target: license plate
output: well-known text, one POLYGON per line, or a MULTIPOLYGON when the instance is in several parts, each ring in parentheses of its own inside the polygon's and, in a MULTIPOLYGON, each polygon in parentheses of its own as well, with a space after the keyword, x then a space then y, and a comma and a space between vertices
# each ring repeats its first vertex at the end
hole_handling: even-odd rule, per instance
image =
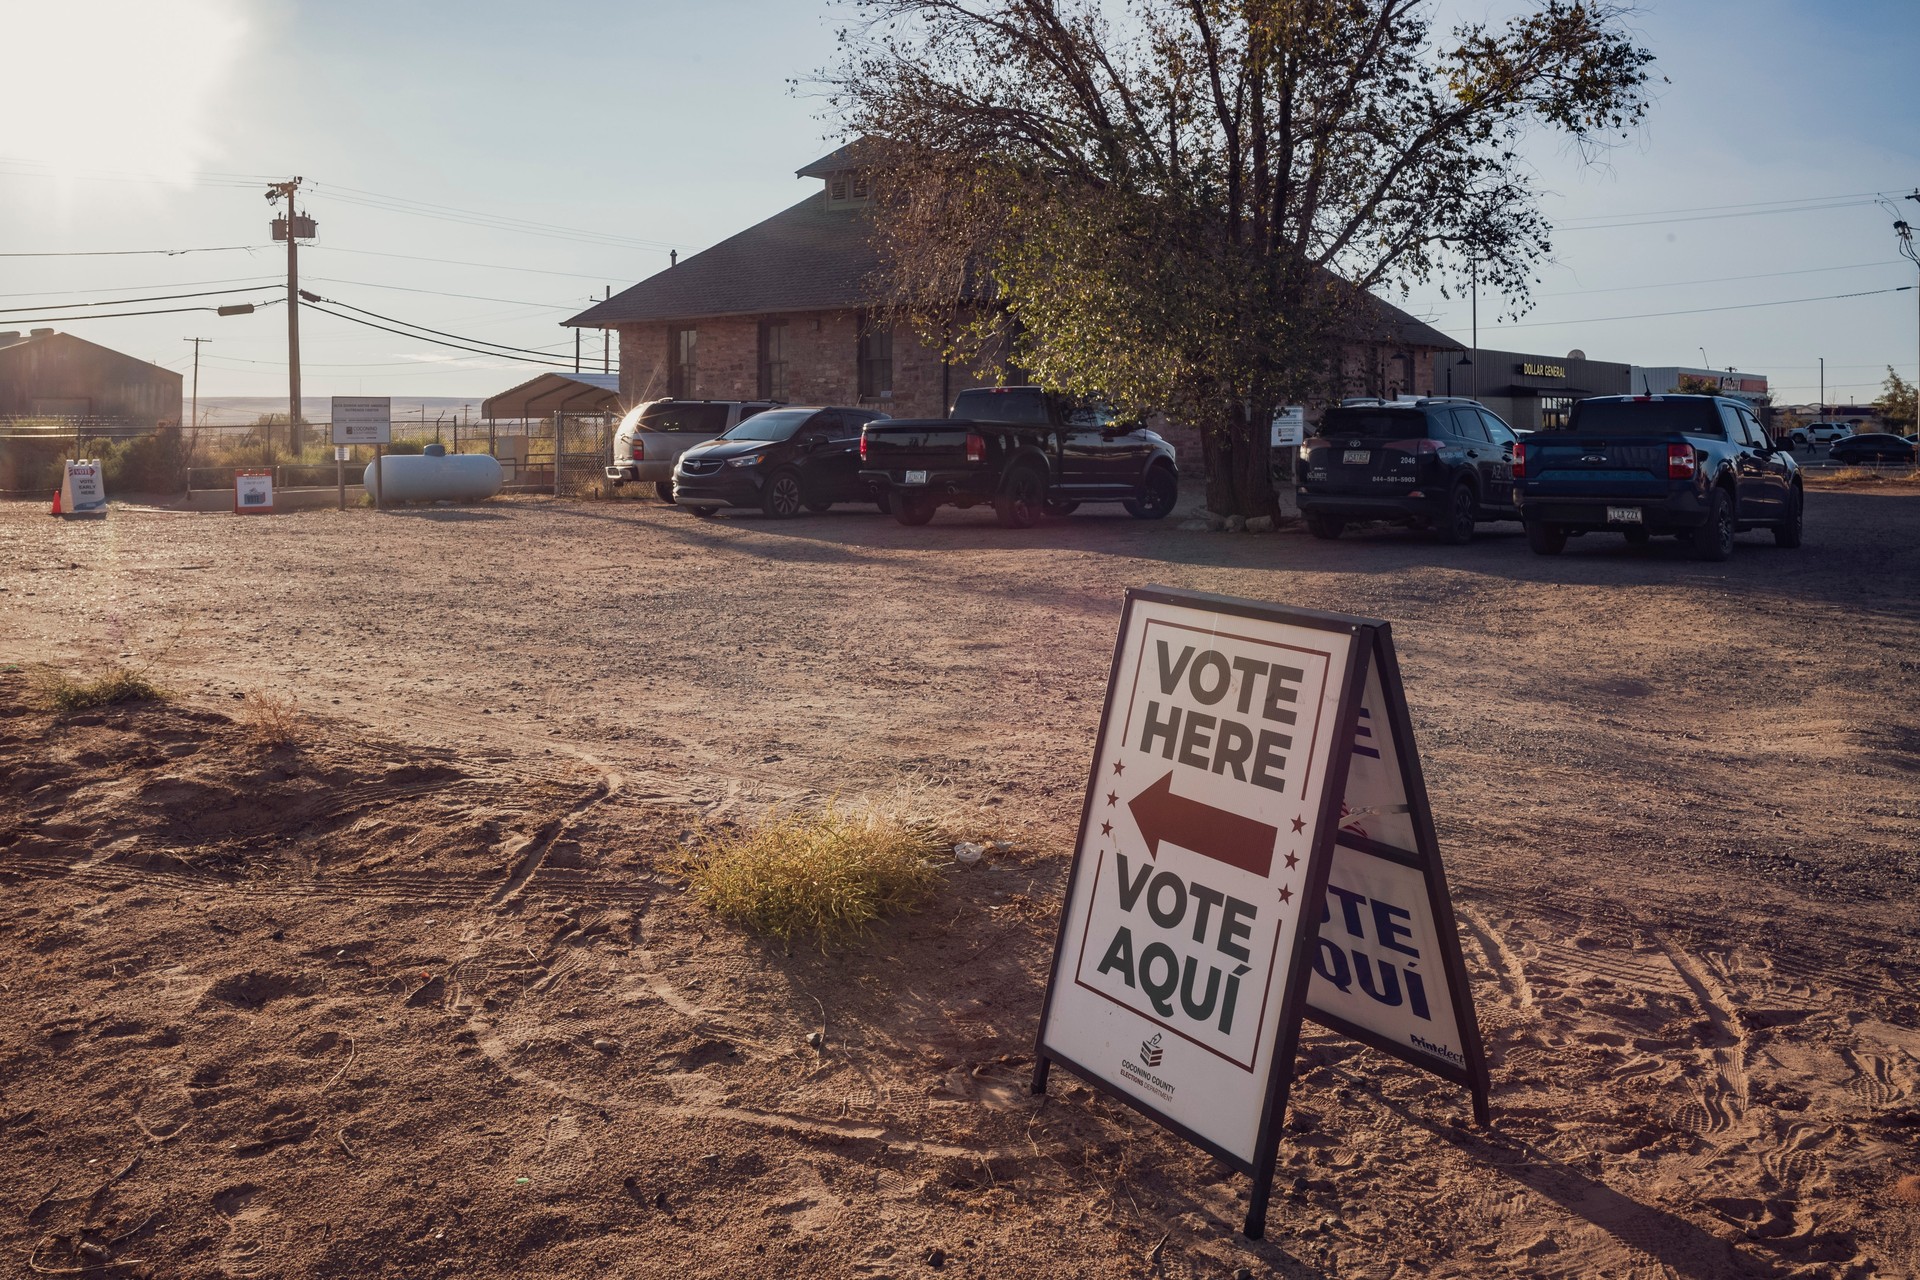
POLYGON ((919 485, 927 483, 927 472, 923 470, 907 470, 905 474, 904 484, 919 485))
POLYGON ((1632 507, 1607 507, 1607 522, 1612 523, 1637 524, 1643 523, 1643 513, 1641 509, 1632 507))
POLYGON ((1370 462, 1371 454, 1369 450, 1348 450, 1343 452, 1342 461, 1346 464, 1366 464, 1370 462))

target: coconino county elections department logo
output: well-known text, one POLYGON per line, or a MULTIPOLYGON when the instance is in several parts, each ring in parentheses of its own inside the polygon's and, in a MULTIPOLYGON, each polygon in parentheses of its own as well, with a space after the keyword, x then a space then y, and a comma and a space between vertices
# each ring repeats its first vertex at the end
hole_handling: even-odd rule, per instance
POLYGON ((1137 1064, 1133 1058, 1123 1058, 1118 1067, 1122 1078, 1152 1093, 1164 1101, 1171 1101, 1175 1092, 1175 1085, 1157 1074, 1155 1070, 1161 1066, 1165 1053, 1162 1043, 1163 1033, 1156 1032, 1151 1038, 1140 1042, 1137 1064))

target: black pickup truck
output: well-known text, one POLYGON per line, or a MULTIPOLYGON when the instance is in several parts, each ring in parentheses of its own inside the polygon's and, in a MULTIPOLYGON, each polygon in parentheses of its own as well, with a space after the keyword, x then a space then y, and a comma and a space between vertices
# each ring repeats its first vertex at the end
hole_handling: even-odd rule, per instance
POLYGON ((947 419, 898 419, 867 424, 861 438, 861 479, 903 525, 924 525, 941 505, 968 507, 991 502, 1003 527, 1026 528, 1046 516, 1066 516, 1084 502, 1119 502, 1137 519, 1158 519, 1170 513, 1178 497, 1178 474, 1174 447, 1152 430, 1119 422, 1107 408, 1029 386, 968 389, 957 394, 947 419))
POLYGON ((1632 543, 1644 543, 1657 533, 1680 537, 1702 560, 1724 560, 1731 554, 1737 531, 1768 527, 1782 548, 1801 545, 1804 499, 1800 473, 1790 451, 1777 445, 1745 404, 1729 398, 1693 395, 1599 396, 1575 402, 1566 428, 1536 432, 1514 447, 1515 498, 1531 549, 1542 555, 1559 554, 1570 537, 1590 532, 1620 532, 1632 543))

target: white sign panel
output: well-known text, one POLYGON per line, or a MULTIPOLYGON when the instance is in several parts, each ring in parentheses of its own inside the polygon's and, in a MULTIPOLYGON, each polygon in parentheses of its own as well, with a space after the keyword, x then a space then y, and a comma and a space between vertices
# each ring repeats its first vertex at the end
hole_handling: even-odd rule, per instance
POLYGON ((67 515, 103 514, 107 511, 103 469, 99 460, 70 460, 65 460, 60 497, 60 514, 67 515))
POLYGON ((1306 887, 1335 749, 1339 714, 1356 637, 1350 629, 1318 627, 1137 594, 1130 599, 1112 680, 1041 1036, 1041 1050, 1175 1126, 1251 1165, 1258 1152, 1272 1073, 1292 1066, 1274 1061, 1286 1009, 1299 930, 1313 927, 1306 887))
POLYGON ((1299 406, 1288 406, 1281 409, 1274 417, 1271 424, 1271 447, 1298 447, 1304 439, 1304 408, 1299 406))
POLYGON ((331 398, 332 443, 336 445, 357 445, 386 444, 391 442, 391 397, 346 397, 336 396, 331 398))
POLYGON ((243 514, 260 514, 271 513, 273 509, 273 476, 271 471, 242 470, 235 473, 235 512, 243 514))
POLYGON ((1416 868, 1343 846, 1335 848, 1321 920, 1308 1001, 1315 1014, 1328 1015, 1369 1031, 1408 1051, 1408 1056, 1430 1058, 1464 1071, 1470 1063, 1458 1024, 1444 952, 1435 925, 1424 875, 1416 868))

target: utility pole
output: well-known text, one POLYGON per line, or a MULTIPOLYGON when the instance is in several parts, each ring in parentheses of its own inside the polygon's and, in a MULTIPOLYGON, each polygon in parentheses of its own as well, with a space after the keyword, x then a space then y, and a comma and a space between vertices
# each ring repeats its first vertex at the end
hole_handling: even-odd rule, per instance
POLYGON ((194 343, 191 405, 190 416, 191 428, 188 435, 187 488, 191 494, 191 471, 193 455, 197 445, 198 413, 197 407, 199 358, 201 345, 212 340, 204 338, 195 337, 182 340, 194 343))
MULTIPOLYGON (((311 237, 314 230, 310 218, 303 221, 296 213, 295 195, 303 179, 298 176, 287 182, 269 184, 266 197, 269 202, 286 201, 284 229, 276 218, 276 239, 283 230, 287 248, 287 302, 288 324, 289 412, 288 446, 296 455, 303 445, 301 435, 301 366, 299 346, 299 308, 297 246, 302 231, 311 237)), ((271 431, 268 427, 268 461, 272 458, 271 431)))
MULTIPOLYGON (((1916 250, 1912 226, 1904 220, 1896 220, 1895 226, 1901 242, 1900 252, 1920 269, 1920 251, 1916 250)), ((1914 431, 1916 439, 1920 439, 1920 364, 1916 364, 1916 380, 1913 384, 1915 414, 1914 431)), ((1904 198, 1920 202, 1920 187, 1904 198)), ((1920 305, 1920 289, 1916 289, 1916 301, 1920 305)), ((1920 339, 1920 330, 1917 330, 1917 339, 1920 339)))
MULTIPOLYGON (((611 327, 603 327, 603 374, 610 373, 611 369, 610 362, 610 343, 611 327)), ((610 300, 611 292, 611 286, 606 286, 603 301, 610 300)))
POLYGON ((1824 357, 1819 357, 1820 392, 1819 397, 1819 406, 1816 416, 1816 420, 1824 420, 1826 416, 1826 407, 1824 385, 1824 357))

